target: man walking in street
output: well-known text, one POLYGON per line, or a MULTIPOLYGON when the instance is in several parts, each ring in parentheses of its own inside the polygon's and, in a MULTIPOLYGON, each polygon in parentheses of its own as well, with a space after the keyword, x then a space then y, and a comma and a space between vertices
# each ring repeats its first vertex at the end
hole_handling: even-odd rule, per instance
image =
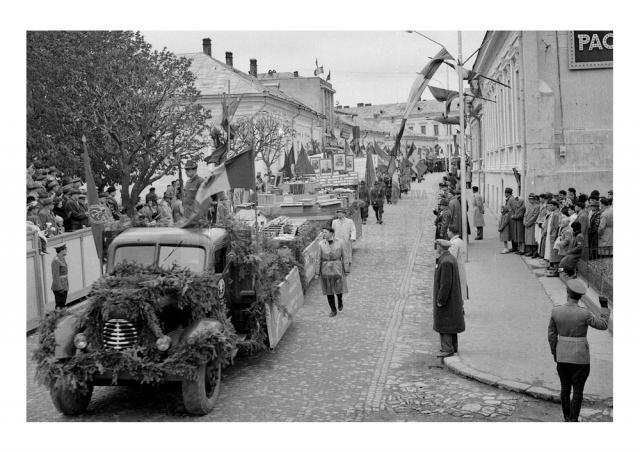
POLYGON ((477 185, 472 187, 473 195, 473 200, 472 204, 473 208, 473 221, 474 225, 477 230, 475 240, 483 240, 483 228, 485 225, 484 216, 484 204, 482 196, 479 194, 477 185))
POLYGON ((369 207, 371 203, 370 198, 371 200, 369 188, 365 185, 365 181, 360 181, 358 192, 358 198, 364 205, 360 209, 362 224, 366 224, 367 219, 368 217, 369 207))
POLYGON ((433 329, 440 334, 441 349, 437 356, 442 358, 451 356, 458 351, 458 334, 465 331, 465 326, 463 310, 463 302, 460 287, 460 282, 458 268, 456 260, 449 252, 452 243, 446 240, 438 239, 436 242, 439 256, 434 275, 433 314, 434 318, 433 329))
POLYGON ((344 247, 345 253, 344 259, 345 263, 345 270, 348 274, 351 270, 353 244, 356 240, 356 230, 355 225, 352 220, 346 217, 346 211, 344 208, 340 208, 336 211, 338 218, 333 220, 331 226, 334 230, 335 237, 341 241, 344 247))
POLYGON ((385 195, 385 188, 380 181, 376 181, 372 190, 371 195, 371 202, 376 216, 377 224, 382 224, 383 222, 382 218, 384 210, 385 195))
POLYGON ((345 255, 344 246, 339 239, 334 238, 334 230, 331 228, 324 228, 322 232, 323 239, 319 242, 318 255, 316 260, 317 264, 315 274, 316 278, 320 276, 322 292, 327 298, 331 311, 328 317, 335 317, 338 310, 342 311, 343 307, 343 302, 342 295, 348 292, 345 270, 345 263, 344 259, 345 255), (335 298, 337 295, 338 301, 337 311, 336 309, 335 298))
POLYGON ((609 318, 608 299, 600 297, 601 313, 597 317, 586 309, 578 306, 579 299, 587 292, 585 286, 578 280, 572 279, 567 282, 567 303, 553 308, 548 328, 548 339, 554 360, 557 364, 557 370, 561 384, 561 404, 565 422, 578 422, 583 396, 583 390, 590 371, 590 358, 587 334, 589 326, 601 330, 607 330, 609 318), (573 398, 570 397, 573 388, 573 398))
POLYGON ((197 175, 197 163, 192 160, 185 165, 185 170, 188 177, 189 178, 184 187, 184 193, 182 203, 185 217, 188 218, 197 213, 195 203, 195 196, 203 180, 203 178, 197 175))

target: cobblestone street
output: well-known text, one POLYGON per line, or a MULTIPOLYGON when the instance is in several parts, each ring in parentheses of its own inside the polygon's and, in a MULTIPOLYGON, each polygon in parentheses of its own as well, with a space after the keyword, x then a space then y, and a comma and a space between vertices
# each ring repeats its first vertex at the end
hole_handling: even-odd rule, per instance
MULTIPOLYGON (((412 184, 412 192, 396 205, 385 206, 384 225, 371 222, 363 227, 363 236, 355 246, 353 272, 349 276, 349 293, 345 295, 345 309, 334 318, 328 318, 329 309, 318 282, 314 282, 294 322, 275 351, 237 359, 236 363, 224 371, 219 401, 212 413, 203 417, 190 417, 182 409, 179 386, 147 387, 97 387, 86 415, 66 418, 56 411, 45 388, 34 384, 35 367, 31 358, 37 339, 36 334, 27 339, 27 421, 341 421, 562 421, 560 405, 491 387, 453 374, 434 356, 439 347, 439 337, 432 329, 432 287, 435 252, 433 248, 434 227, 432 210, 439 175, 429 175, 422 184, 412 184)), ((460 347, 465 348, 465 334, 460 335, 460 347)), ((583 415, 588 416, 590 406, 586 403, 583 415)))

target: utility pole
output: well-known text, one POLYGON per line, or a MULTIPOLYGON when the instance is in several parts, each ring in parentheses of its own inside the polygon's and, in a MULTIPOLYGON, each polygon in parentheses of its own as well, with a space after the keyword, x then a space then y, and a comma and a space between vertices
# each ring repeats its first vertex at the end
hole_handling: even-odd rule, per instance
MULTIPOLYGON (((462 230, 461 235, 464 245, 468 250, 467 243, 467 200, 466 172, 465 127, 464 104, 462 54, 462 32, 458 30, 458 68, 459 95, 460 137, 459 143, 460 149, 460 163, 461 193, 462 230)), ((468 263, 468 253, 465 253, 466 259, 468 263)))
MULTIPOLYGON (((446 172, 452 172, 451 163, 451 150, 452 144, 448 142, 453 140, 451 131, 453 127, 449 124, 445 124, 445 128, 447 136, 446 153, 446 172)), ((449 90, 449 73, 450 72, 446 71, 447 76, 446 81, 446 89, 449 90)), ((446 105, 445 108, 446 111, 446 105)))

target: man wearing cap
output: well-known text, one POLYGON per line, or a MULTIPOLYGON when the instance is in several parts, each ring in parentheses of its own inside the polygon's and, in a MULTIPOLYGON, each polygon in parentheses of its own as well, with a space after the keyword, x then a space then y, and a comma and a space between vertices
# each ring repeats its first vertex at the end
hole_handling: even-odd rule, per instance
POLYGON ((509 231, 509 241, 511 241, 511 247, 510 252, 517 252, 518 250, 517 242, 514 241, 518 219, 513 218, 516 214, 518 208, 518 204, 516 200, 513 196, 513 191, 510 187, 506 187, 504 191, 505 197, 505 205, 507 208, 510 218, 508 227, 509 231))
POLYGON ((82 185, 82 181, 80 177, 77 176, 72 179, 73 188, 80 189, 81 185, 82 185))
POLYGON ((73 188, 68 192, 70 197, 66 202, 64 206, 65 214, 68 220, 69 228, 67 228, 65 224, 65 230, 72 231, 82 229, 83 220, 87 220, 88 216, 79 204, 79 196, 81 195, 81 191, 75 188, 73 188))
POLYGON ((343 208, 339 208, 336 212, 338 218, 333 220, 331 226, 334 230, 334 236, 341 241, 345 249, 344 258, 345 270, 348 274, 351 268, 353 243, 356 241, 356 229, 353 221, 345 216, 347 211, 343 208))
POLYGON ((450 253, 451 242, 439 238, 436 242, 439 257, 434 274, 433 311, 434 320, 433 329, 440 334, 441 349, 437 356, 442 358, 450 356, 458 351, 458 334, 465 331, 462 296, 460 286, 460 279, 456 260, 450 253))
POLYGON ((531 193, 528 197, 528 202, 523 219, 523 223, 525 230, 524 238, 525 256, 530 257, 534 255, 536 247, 536 232, 535 234, 536 222, 540 212, 539 199, 537 195, 531 193))
POLYGON ((439 210, 438 215, 436 219, 436 239, 447 239, 447 230, 451 222, 451 214, 449 208, 449 203, 446 198, 440 200, 439 206, 439 210))
POLYGON ((196 213, 195 198, 197 192, 203 180, 203 178, 197 175, 197 163, 192 160, 185 165, 185 170, 188 177, 189 178, 184 187, 182 203, 185 217, 189 218, 196 213))
POLYGON ((27 185, 27 196, 32 196, 37 199, 38 195, 38 191, 42 189, 42 184, 38 182, 32 181, 34 182, 28 182, 27 185))
POLYGON ((57 227, 56 219, 51 210, 53 206, 53 198, 49 197, 40 200, 40 204, 41 206, 38 212, 38 227, 44 232, 47 237, 58 235, 60 232, 57 227))
POLYGON ((475 240, 483 240, 483 228, 485 225, 484 216, 484 205, 482 197, 479 193, 479 189, 476 185, 472 187, 473 197, 472 205, 473 207, 473 222, 477 232, 475 240))
POLYGON ((56 309, 61 309, 65 307, 69 287, 68 282, 68 269, 65 257, 67 254, 66 244, 55 248, 56 252, 56 255, 51 264, 52 278, 52 284, 51 288, 54 294, 56 309))
POLYGON ((600 298, 601 311, 599 316, 595 316, 588 310, 578 305, 579 300, 587 292, 584 284, 577 280, 571 278, 567 283, 567 303, 553 308, 548 328, 548 336, 551 352, 557 365, 557 370, 561 384, 561 392, 560 397, 565 422, 578 422, 583 396, 583 390, 590 371, 590 358, 587 334, 589 326, 601 330, 607 330, 610 312, 608 308, 608 301, 605 296, 600 298), (573 388, 573 398, 570 397, 573 388))
POLYGON ((155 192, 155 187, 151 187, 145 197, 145 204, 148 204, 150 200, 151 202, 152 200, 153 204, 157 204, 158 200, 158 196, 155 192))
POLYGON ((115 187, 110 186, 105 193, 100 194, 100 196, 104 195, 104 200, 105 204, 109 209, 114 220, 120 220, 120 215, 119 206, 115 198, 114 199, 114 194, 116 191, 115 187))

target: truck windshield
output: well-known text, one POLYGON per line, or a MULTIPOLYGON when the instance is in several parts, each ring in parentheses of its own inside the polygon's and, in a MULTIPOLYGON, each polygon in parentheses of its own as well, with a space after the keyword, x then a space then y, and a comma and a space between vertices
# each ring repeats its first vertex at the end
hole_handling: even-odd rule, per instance
POLYGON ((132 246, 120 246, 116 249, 114 259, 114 265, 116 265, 124 262, 140 264, 141 265, 148 266, 154 264, 155 245, 136 245, 132 246))
POLYGON ((159 266, 163 268, 170 268, 175 264, 183 268, 185 268, 195 272, 200 272, 204 271, 205 259, 205 249, 201 247, 189 246, 178 246, 160 245, 159 266))

